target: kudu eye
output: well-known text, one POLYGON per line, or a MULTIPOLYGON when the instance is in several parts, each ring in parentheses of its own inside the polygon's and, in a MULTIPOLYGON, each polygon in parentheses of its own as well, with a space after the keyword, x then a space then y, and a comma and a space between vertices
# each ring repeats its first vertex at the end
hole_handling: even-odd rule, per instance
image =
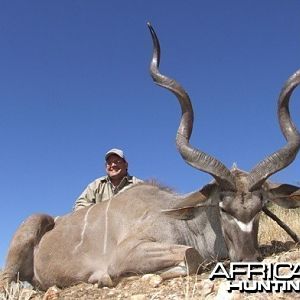
POLYGON ((225 196, 226 194, 222 192, 219 194, 220 204, 219 202, 220 206, 221 207, 223 200, 224 202, 225 196))
POLYGON ((259 195, 260 202, 261 201, 263 201, 264 200, 264 196, 261 192, 259 195))
POLYGON ((264 199, 264 196, 262 192, 258 191, 257 192, 253 194, 257 197, 258 197, 258 198, 262 203, 264 199))

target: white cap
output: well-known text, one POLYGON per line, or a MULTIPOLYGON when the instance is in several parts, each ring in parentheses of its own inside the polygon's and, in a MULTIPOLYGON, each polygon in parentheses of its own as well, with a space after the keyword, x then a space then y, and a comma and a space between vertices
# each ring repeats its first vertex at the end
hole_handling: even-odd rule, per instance
POLYGON ((111 149, 105 154, 105 160, 107 160, 109 156, 113 154, 117 155, 126 161, 126 159, 123 151, 119 149, 115 148, 111 149))

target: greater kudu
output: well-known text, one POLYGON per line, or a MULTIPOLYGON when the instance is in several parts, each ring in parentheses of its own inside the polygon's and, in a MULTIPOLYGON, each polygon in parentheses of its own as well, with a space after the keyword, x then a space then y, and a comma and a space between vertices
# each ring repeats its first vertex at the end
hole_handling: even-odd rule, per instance
POLYGON ((298 187, 284 184, 275 185, 265 181, 273 174, 289 165, 295 158, 300 146, 300 136, 290 117, 288 106, 291 93, 300 81, 300 70, 289 78, 280 95, 278 105, 279 122, 287 143, 284 147, 262 161, 249 174, 236 169, 230 170, 215 158, 196 149, 189 144, 193 123, 193 112, 191 103, 187 94, 177 82, 159 73, 160 46, 153 28, 149 25, 154 45, 154 51, 150 69, 152 77, 157 84, 173 92, 177 97, 182 109, 182 115, 176 138, 177 147, 184 160, 192 166, 213 176, 214 181, 206 185, 199 191, 180 196, 164 188, 148 183, 137 184, 107 201, 74 212, 60 218, 55 222, 50 215, 35 215, 28 218, 16 232, 11 243, 2 280, 10 281, 15 279, 18 273, 21 280, 26 280, 44 289, 54 285, 63 287, 82 281, 108 286, 114 285, 117 279, 131 273, 137 274, 159 272, 164 279, 196 272, 203 260, 219 259, 229 257, 235 261, 251 261, 259 259, 257 240, 258 225, 260 213, 269 200, 288 208, 300 207, 300 193, 298 187))

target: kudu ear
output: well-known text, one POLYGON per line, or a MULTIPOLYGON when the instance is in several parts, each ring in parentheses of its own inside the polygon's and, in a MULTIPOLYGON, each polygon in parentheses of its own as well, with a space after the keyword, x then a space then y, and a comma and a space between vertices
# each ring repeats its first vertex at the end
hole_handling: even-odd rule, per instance
POLYGON ((300 188, 296 186, 287 184, 272 184, 274 183, 270 184, 269 193, 269 199, 275 203, 280 206, 288 209, 299 208, 300 206, 300 188))
POLYGON ((177 202, 175 206, 171 207, 173 208, 161 210, 161 212, 171 217, 176 219, 187 220, 194 218, 196 208, 203 207, 207 206, 206 201, 210 196, 212 192, 216 185, 215 183, 211 184, 208 184, 203 187, 200 191, 194 192, 187 195, 178 200, 178 204, 177 202))

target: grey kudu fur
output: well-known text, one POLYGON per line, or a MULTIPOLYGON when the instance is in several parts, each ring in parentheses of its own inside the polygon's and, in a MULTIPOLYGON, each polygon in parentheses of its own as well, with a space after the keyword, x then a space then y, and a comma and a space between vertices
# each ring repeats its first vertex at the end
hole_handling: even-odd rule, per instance
POLYGON ((300 193, 298 187, 286 184, 275 184, 266 181, 268 177, 289 165, 295 158, 300 146, 300 136, 290 117, 288 107, 290 95, 300 81, 300 70, 291 76, 285 85, 279 97, 278 110, 279 122, 287 143, 284 147, 262 161, 249 173, 234 168, 230 170, 215 158, 196 149, 189 144, 193 123, 193 111, 189 97, 177 82, 161 74, 158 69, 160 56, 159 43, 153 28, 149 25, 154 47, 150 70, 155 83, 173 92, 181 105, 182 115, 176 138, 177 147, 184 160, 192 166, 213 176, 214 181, 204 186, 201 190, 185 195, 180 195, 154 184, 148 183, 138 184, 120 193, 110 200, 81 209, 64 216, 55 221, 51 216, 40 214, 31 216, 20 225, 11 242, 1 282, 10 282, 19 276, 20 280, 26 280, 42 289, 46 289, 54 285, 64 287, 80 282, 97 283, 101 286, 113 286, 122 277, 130 274, 159 273, 163 279, 194 273, 201 270, 201 264, 205 261, 226 258, 236 261, 252 261, 260 259, 257 242, 258 225, 260 213, 269 200, 287 208, 300 207, 300 193))

